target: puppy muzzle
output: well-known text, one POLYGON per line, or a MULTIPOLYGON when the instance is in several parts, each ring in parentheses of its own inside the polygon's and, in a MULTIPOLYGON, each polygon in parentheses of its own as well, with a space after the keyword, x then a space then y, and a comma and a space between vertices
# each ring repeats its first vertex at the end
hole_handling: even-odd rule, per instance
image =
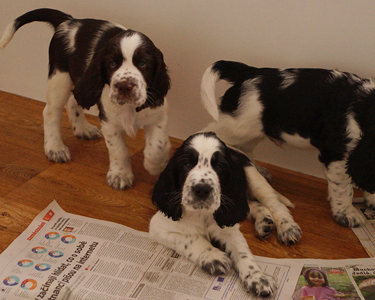
POLYGON ((141 90, 138 81, 135 79, 130 78, 113 83, 111 90, 111 94, 110 96, 113 102, 123 105, 127 103, 133 104, 137 106, 137 107, 142 105, 145 103, 146 99, 141 90))
POLYGON ((218 188, 208 182, 202 180, 196 184, 192 184, 184 194, 186 195, 183 198, 183 203, 186 208, 190 210, 200 210, 204 209, 211 210, 216 210, 219 205, 219 193, 218 188))

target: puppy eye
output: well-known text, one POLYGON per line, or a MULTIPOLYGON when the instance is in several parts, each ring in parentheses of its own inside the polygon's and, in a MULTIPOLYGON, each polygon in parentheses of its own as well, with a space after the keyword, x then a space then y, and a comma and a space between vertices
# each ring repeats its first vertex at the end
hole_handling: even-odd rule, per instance
POLYGON ((117 67, 117 63, 113 60, 110 60, 109 62, 109 66, 111 69, 115 69, 117 67))
POLYGON ((212 168, 217 171, 221 169, 221 164, 216 160, 212 160, 211 163, 212 168))
POLYGON ((193 166, 191 162, 185 161, 183 166, 185 170, 191 170, 193 166))
POLYGON ((227 164, 223 157, 222 158, 219 152, 215 152, 212 157, 211 160, 211 165, 214 170, 218 171, 222 171, 226 168, 227 164))
POLYGON ((138 66, 139 68, 144 69, 147 67, 146 61, 145 60, 141 60, 140 62, 139 60, 138 66))

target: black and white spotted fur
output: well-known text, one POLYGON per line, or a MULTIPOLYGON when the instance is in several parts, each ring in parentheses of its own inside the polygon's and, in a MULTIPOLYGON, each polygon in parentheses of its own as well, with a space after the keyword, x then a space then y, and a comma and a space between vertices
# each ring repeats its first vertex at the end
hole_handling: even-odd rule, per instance
POLYGON ((208 68, 202 77, 201 94, 204 105, 216 121, 210 124, 205 130, 213 131, 228 144, 238 148, 251 156, 254 148, 261 140, 267 137, 280 146, 285 143, 299 147, 315 147, 320 151, 319 160, 324 164, 328 181, 328 192, 334 219, 343 226, 356 227, 363 223, 363 217, 352 205, 353 183, 363 190, 366 203, 370 208, 375 209, 375 85, 372 79, 363 79, 353 74, 334 70, 316 69, 292 69, 254 68, 238 62, 218 61, 208 68), (215 82, 221 79, 233 84, 219 100, 215 100, 215 82))
POLYGON ((69 149, 64 145, 61 134, 61 123, 62 113, 65 106, 74 131, 74 135, 83 139, 97 139, 102 133, 87 121, 82 108, 89 108, 95 104, 99 107, 102 132, 109 152, 110 164, 107 181, 110 186, 117 189, 122 189, 132 186, 134 178, 131 167, 129 153, 123 139, 123 132, 133 137, 139 128, 144 128, 146 141, 144 165, 151 174, 159 174, 167 162, 170 145, 166 132, 167 121, 165 96, 170 87, 170 83, 162 53, 147 36, 141 33, 107 21, 91 19, 76 19, 69 15, 59 11, 50 9, 37 9, 20 16, 7 26, 0 42, 0 48, 5 47, 19 27, 34 21, 46 22, 53 26, 55 31, 49 47, 49 71, 47 91, 47 103, 43 113, 44 119, 44 145, 45 153, 50 160, 57 162, 67 162, 71 160, 69 149))
POLYGON ((295 243, 301 236, 300 229, 291 216, 288 210, 280 201, 286 204, 291 203, 272 188, 246 155, 234 149, 227 147, 213 132, 204 132, 190 136, 176 151, 161 174, 153 190, 152 200, 159 210, 150 222, 150 235, 157 241, 191 260, 211 274, 217 275, 227 273, 233 264, 245 286, 247 290, 262 296, 269 296, 276 290, 276 283, 272 277, 264 273, 257 264, 239 228, 239 223, 248 216, 250 203, 250 212, 256 221, 256 229, 263 238, 271 233, 275 223, 278 230, 279 238, 285 243, 295 243), (262 206, 265 201, 270 204, 269 208, 262 206), (255 197, 259 202, 253 200, 255 197))

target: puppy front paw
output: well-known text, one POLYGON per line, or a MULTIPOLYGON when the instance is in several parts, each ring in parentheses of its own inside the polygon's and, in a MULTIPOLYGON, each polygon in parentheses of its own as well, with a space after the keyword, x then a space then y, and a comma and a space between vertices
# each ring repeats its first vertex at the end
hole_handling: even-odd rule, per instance
POLYGON ((268 297, 272 295, 277 288, 277 284, 274 278, 271 276, 258 271, 258 272, 252 274, 248 274, 243 277, 245 278, 241 278, 243 282, 243 284, 246 290, 247 291, 251 292, 258 296, 264 297, 268 297))
POLYGON ((69 148, 63 144, 59 145, 61 146, 56 146, 56 145, 51 147, 46 144, 45 147, 45 153, 49 160, 54 161, 52 162, 62 163, 69 162, 71 159, 69 148))
POLYGON ((111 187, 118 190, 123 190, 132 187, 134 183, 134 176, 132 172, 118 172, 110 170, 107 174, 107 184, 111 187))
POLYGON ((199 264, 203 270, 210 274, 215 275, 223 275, 229 272, 231 268, 232 264, 232 263, 231 259, 227 256, 227 254, 215 248, 209 248, 201 254, 199 258, 199 264))
POLYGON ((296 243, 301 239, 302 235, 302 231, 297 223, 293 221, 283 220, 280 225, 278 229, 278 238, 280 242, 287 245, 291 245, 296 243))
POLYGON ((352 206, 345 210, 336 212, 333 213, 333 217, 337 223, 338 222, 341 226, 345 227, 349 227, 353 228, 354 227, 358 227, 362 226, 365 222, 365 220, 361 214, 357 209, 352 206))

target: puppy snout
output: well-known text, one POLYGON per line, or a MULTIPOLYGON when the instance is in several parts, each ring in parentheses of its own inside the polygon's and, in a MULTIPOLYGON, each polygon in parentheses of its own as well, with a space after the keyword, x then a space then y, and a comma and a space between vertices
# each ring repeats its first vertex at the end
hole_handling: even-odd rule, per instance
POLYGON ((132 92, 133 94, 133 89, 138 86, 132 81, 122 81, 115 84, 115 88, 117 89, 119 94, 127 97, 131 96, 132 92))
POLYGON ((194 195, 197 200, 206 200, 209 196, 212 190, 212 188, 210 185, 206 184, 196 184, 192 189, 194 195))

